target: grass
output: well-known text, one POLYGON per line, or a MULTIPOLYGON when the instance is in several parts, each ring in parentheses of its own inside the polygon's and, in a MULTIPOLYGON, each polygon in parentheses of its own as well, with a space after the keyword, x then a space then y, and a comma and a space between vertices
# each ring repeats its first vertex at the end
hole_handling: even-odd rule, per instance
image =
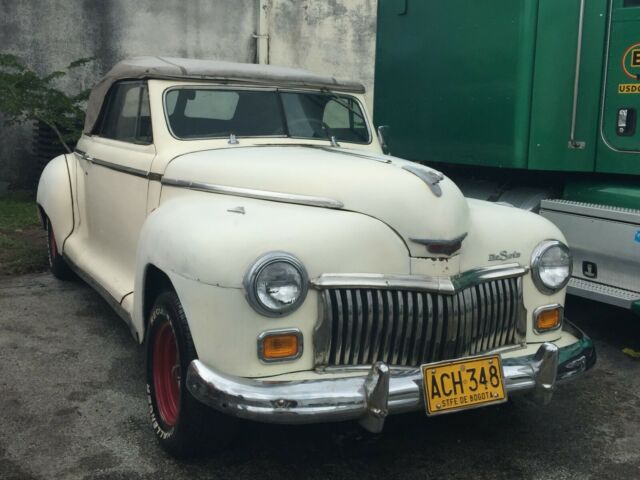
POLYGON ((46 235, 41 226, 37 213, 35 200, 32 194, 24 192, 13 192, 4 197, 0 197, 0 276, 13 275, 41 271, 47 268, 46 235))

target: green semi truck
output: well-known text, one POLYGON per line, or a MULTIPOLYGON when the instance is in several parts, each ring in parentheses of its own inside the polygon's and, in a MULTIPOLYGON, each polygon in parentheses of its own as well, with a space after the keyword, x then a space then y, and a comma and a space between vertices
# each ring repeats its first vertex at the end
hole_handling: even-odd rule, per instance
POLYGON ((568 292, 640 312, 640 0, 379 0, 374 111, 376 124, 389 127, 384 136, 393 155, 431 164, 456 180, 466 196, 507 203, 542 214, 562 228, 574 252, 574 269, 568 292))

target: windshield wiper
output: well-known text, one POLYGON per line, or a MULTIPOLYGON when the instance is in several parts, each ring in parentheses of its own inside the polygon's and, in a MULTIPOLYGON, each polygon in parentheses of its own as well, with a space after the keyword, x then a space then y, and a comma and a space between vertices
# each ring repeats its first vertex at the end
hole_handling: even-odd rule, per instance
POLYGON ((364 116, 361 112, 360 109, 356 109, 336 93, 326 88, 322 88, 321 91, 326 92, 332 99, 345 108, 351 113, 358 117, 365 123, 366 123, 364 116))

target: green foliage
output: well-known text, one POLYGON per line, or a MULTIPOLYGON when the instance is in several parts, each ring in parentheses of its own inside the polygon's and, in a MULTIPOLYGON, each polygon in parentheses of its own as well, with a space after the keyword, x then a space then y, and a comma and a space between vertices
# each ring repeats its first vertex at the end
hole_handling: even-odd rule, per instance
POLYGON ((37 207, 32 194, 25 192, 13 192, 5 197, 0 197, 0 276, 40 271, 46 269, 47 263, 46 235, 37 215, 37 207))
POLYGON ((6 197, 0 198, 0 230, 7 230, 22 229, 39 225, 40 222, 37 213, 37 209, 33 195, 25 192, 12 192, 6 197))
POLYGON ((68 143, 80 137, 84 116, 83 108, 91 90, 86 90, 74 95, 67 95, 55 86, 56 81, 66 75, 70 71, 84 66, 95 59, 84 58, 74 61, 63 70, 55 71, 43 76, 24 66, 16 56, 9 54, 0 54, 0 111, 4 114, 6 123, 10 125, 34 120, 43 122, 52 128, 65 148, 70 151, 68 143))

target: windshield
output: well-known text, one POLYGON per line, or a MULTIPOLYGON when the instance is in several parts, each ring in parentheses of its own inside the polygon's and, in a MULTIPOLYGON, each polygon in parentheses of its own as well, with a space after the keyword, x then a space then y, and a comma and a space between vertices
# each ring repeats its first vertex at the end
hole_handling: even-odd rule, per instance
POLYGON ((365 144, 370 142, 369 132, 359 102, 351 96, 320 92, 309 93, 256 90, 232 90, 190 87, 171 89, 165 96, 165 109, 170 129, 175 136, 182 139, 223 138, 232 134, 238 137, 286 137, 308 139, 329 139, 334 136, 337 141, 365 144))

